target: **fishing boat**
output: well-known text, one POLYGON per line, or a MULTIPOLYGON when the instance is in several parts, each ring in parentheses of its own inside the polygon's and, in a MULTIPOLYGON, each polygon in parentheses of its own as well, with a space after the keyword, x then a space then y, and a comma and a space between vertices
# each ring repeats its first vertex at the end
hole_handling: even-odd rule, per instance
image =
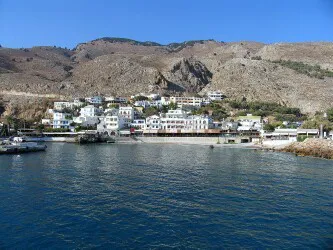
POLYGON ((35 142, 26 142, 24 138, 22 137, 14 137, 14 138, 0 142, 0 154, 17 154, 31 152, 45 151, 47 147, 46 145, 41 145, 35 142))

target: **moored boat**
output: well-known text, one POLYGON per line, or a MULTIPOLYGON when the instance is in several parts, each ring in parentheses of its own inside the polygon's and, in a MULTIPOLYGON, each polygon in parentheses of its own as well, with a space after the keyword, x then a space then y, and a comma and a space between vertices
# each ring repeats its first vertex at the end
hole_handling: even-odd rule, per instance
POLYGON ((35 142, 25 142, 24 138, 20 137, 14 137, 13 140, 7 140, 0 143, 0 154, 17 154, 31 152, 45 151, 47 147, 46 145, 41 145, 35 142))

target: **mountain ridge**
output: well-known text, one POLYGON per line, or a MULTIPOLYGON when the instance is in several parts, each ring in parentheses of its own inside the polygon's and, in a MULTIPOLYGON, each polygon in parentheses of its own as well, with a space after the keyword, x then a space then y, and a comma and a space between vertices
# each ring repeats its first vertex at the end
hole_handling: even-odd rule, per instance
POLYGON ((330 77, 333 70, 333 43, 326 42, 282 43, 266 44, 257 42, 221 42, 210 39, 189 41, 164 45, 153 42, 142 42, 125 38, 114 38, 110 37, 97 39, 79 44, 71 50, 54 46, 37 46, 30 48, 13 49, 0 47, 0 94, 9 100, 18 98, 9 94, 16 92, 28 92, 32 94, 72 97, 81 97, 97 93, 107 95, 130 95, 142 92, 156 92, 161 94, 178 95, 184 95, 203 94, 209 90, 220 90, 229 97, 235 99, 245 98, 249 100, 270 101, 301 108, 303 112, 312 113, 323 110, 333 105, 333 77, 330 77), (292 63, 276 63, 280 61, 292 63))

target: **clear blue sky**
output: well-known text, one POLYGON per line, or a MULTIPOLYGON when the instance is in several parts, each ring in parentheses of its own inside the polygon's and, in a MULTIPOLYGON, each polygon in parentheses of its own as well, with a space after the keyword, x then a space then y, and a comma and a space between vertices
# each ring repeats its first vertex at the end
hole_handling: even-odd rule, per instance
POLYGON ((30 47, 34 45, 53 45, 72 48, 78 43, 87 41, 102 37, 123 37, 143 41, 155 41, 163 44, 188 40, 203 39, 213 39, 225 42, 247 40, 269 43, 280 42, 321 41, 333 41, 333 0, 206 0, 202 1, 192 0, 117 0, 0 0, 0 45, 7 47, 30 47))

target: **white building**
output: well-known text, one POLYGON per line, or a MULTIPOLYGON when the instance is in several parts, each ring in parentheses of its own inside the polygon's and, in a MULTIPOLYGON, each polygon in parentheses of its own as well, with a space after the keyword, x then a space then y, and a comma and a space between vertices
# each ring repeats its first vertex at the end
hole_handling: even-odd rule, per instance
POLYGON ((119 115, 123 117, 131 120, 131 122, 134 118, 134 111, 133 107, 120 107, 119 110, 119 115))
POLYGON ((178 129, 191 131, 196 130, 201 130, 213 128, 213 122, 211 118, 206 116, 199 116, 193 115, 189 116, 182 110, 176 109, 178 110, 169 110, 165 115, 165 117, 160 117, 156 115, 152 116, 146 118, 146 130, 156 130, 160 129, 165 130, 169 130, 178 129))
POLYGON ((93 97, 89 97, 85 98, 85 101, 91 104, 102 104, 103 102, 103 98, 100 96, 95 96, 93 97))
POLYGON ((161 129, 161 118, 159 116, 155 115, 151 116, 146 118, 146 124, 145 129, 148 130, 157 130, 161 129))
POLYGON ((146 123, 145 119, 134 119, 132 123, 131 122, 131 127, 136 128, 141 130, 145 129, 146 125, 146 123))
POLYGON ((96 116, 93 117, 89 116, 78 116, 80 117, 76 117, 73 119, 74 123, 79 124, 82 126, 88 127, 90 126, 94 126, 98 124, 99 122, 99 118, 96 116))
POLYGON ((159 99, 160 95, 158 94, 153 94, 155 93, 149 94, 144 93, 141 93, 131 96, 131 99, 135 99, 137 97, 142 96, 147 98, 151 100, 155 100, 159 99))
POLYGON ((237 128, 238 131, 245 131, 256 130, 258 131, 262 129, 261 117, 259 116, 253 116, 252 114, 248 114, 245 116, 239 116, 237 120, 237 121, 242 125, 237 128))
POLYGON ((94 117, 100 115, 102 112, 102 110, 92 105, 87 105, 89 106, 86 106, 82 108, 81 108, 80 112, 80 116, 85 117, 94 117))
POLYGON ((155 101, 150 101, 150 106, 153 107, 158 107, 159 108, 163 106, 161 105, 163 105, 161 100, 153 100, 155 101))
POLYGON ((54 109, 57 110, 61 110, 65 108, 73 109, 77 107, 79 107, 83 105, 84 105, 84 103, 77 100, 73 101, 75 102, 54 102, 54 109))
POLYGON ((160 99, 162 105, 169 105, 170 103, 170 98, 168 97, 161 97, 161 101, 160 99))
POLYGON ((128 102, 128 98, 124 97, 116 97, 110 96, 112 97, 105 97, 105 102, 113 104, 126 103, 128 102))
POLYGON ((41 121, 42 125, 44 125, 48 126, 53 125, 53 123, 51 119, 42 119, 41 121))
POLYGON ((109 132, 107 133, 111 134, 111 132, 119 132, 119 130, 124 129, 130 128, 131 122, 132 121, 127 118, 123 117, 119 115, 115 115, 110 113, 103 117, 100 117, 100 122, 97 126, 97 131, 100 132, 109 132))
POLYGON ((53 115, 53 128, 59 128, 68 129, 73 128, 69 125, 73 122, 72 115, 68 113, 56 112, 54 112, 53 115))
POLYGON ((151 106, 150 102, 145 100, 141 100, 143 101, 135 101, 134 106, 139 107, 141 107, 146 108, 151 106))
POLYGON ((170 97, 170 102, 177 103, 177 106, 181 108, 183 106, 190 106, 201 107, 204 103, 205 102, 204 98, 198 97, 170 97))
POLYGON ((219 101, 223 100, 223 96, 224 97, 222 93, 219 91, 209 91, 208 93, 207 91, 207 96, 209 100, 214 101, 219 101))

